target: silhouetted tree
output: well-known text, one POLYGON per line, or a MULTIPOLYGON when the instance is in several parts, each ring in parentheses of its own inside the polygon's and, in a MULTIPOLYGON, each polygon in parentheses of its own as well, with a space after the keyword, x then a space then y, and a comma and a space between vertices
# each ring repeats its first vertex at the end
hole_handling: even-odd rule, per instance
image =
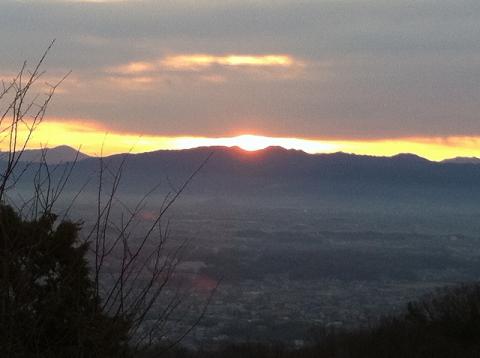
MULTIPOLYGON (((173 248, 166 248, 170 225, 162 225, 162 218, 208 159, 178 188, 173 188, 156 215, 140 236, 135 231, 146 201, 154 190, 149 192, 131 209, 118 198, 118 189, 126 161, 125 155, 116 166, 99 158, 98 189, 96 204, 96 217, 90 230, 80 237, 81 225, 66 219, 71 206, 57 219, 54 208, 62 193, 75 165, 75 161, 69 165, 50 167, 47 163, 45 149, 39 164, 25 163, 21 159, 37 127, 42 123, 48 106, 58 85, 66 78, 48 86, 47 93, 39 96, 31 92, 44 73, 41 68, 53 41, 32 70, 28 70, 25 62, 14 79, 0 87, 0 141, 8 149, 0 154, 0 355, 12 357, 109 357, 126 356, 148 345, 165 341, 169 318, 182 309, 183 298, 179 288, 165 294, 186 246, 186 240, 173 248), (29 199, 18 195, 14 201, 11 195, 21 177, 33 167, 33 195, 29 199), (161 297, 162 305, 154 317, 147 317, 161 297), (119 221, 111 217, 119 208, 122 213, 119 221)), ((183 330, 168 338, 167 348, 174 346, 196 325, 205 312, 207 302, 199 312, 198 319, 186 324, 183 330)), ((182 317, 176 316, 176 321, 181 323, 182 317)))
POLYGON ((10 206, 2 206, 0 212, 0 260, 2 264, 0 270, 0 338, 2 355, 10 357, 103 357, 124 356, 127 352, 129 322, 119 318, 114 319, 104 314, 98 306, 93 283, 90 277, 86 255, 88 245, 79 241, 78 234, 79 228, 77 224, 66 221, 61 222, 55 228, 56 216, 50 213, 32 221, 22 220, 10 206))

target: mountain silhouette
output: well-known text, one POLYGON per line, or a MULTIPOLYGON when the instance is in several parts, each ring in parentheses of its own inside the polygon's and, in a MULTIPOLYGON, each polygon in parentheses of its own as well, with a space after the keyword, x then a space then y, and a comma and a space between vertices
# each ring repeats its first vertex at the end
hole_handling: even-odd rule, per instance
POLYGON ((441 161, 444 163, 466 164, 480 164, 480 158, 472 157, 457 157, 449 159, 448 159, 441 161))
MULTIPOLYGON (((378 208, 400 205, 410 208, 414 206, 422 210, 439 209, 476 209, 480 198, 480 166, 445 162, 433 162, 411 154, 401 154, 391 157, 380 157, 342 153, 324 154, 308 154, 302 151, 273 147, 251 152, 235 147, 203 147, 186 150, 164 150, 135 154, 113 155, 102 159, 110 171, 114 171, 125 161, 119 190, 131 194, 142 194, 160 183, 159 191, 161 195, 177 190, 204 160, 212 153, 211 157, 187 188, 183 195, 208 199, 217 198, 220 202, 237 201, 251 205, 261 204, 278 206, 301 205, 323 205, 327 207, 378 208)), ((98 177, 99 162, 97 158, 81 156, 72 173, 69 188, 80 188, 86 179, 98 177)), ((27 186, 34 174, 26 172, 21 184, 27 186)), ((94 190, 94 181, 85 190, 94 190)))
MULTIPOLYGON (((38 163, 45 159, 47 163, 52 165, 57 164, 71 162, 77 160, 82 160, 88 158, 89 156, 75 149, 65 145, 49 148, 45 150, 41 149, 28 149, 23 152, 20 158, 20 161, 25 162, 38 163)), ((4 152, 0 152, 0 159, 5 159, 3 157, 9 153, 4 152)))

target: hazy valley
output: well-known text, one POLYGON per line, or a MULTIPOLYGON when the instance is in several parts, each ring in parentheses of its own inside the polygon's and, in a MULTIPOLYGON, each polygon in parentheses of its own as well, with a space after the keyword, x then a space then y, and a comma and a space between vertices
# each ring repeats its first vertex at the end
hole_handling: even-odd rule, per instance
MULTIPOLYGON (((170 222, 170 247, 188 240, 188 248, 178 269, 179 275, 187 278, 183 285, 186 305, 193 307, 180 325, 173 316, 164 329, 172 334, 187 327, 195 318, 217 283, 221 281, 208 306, 205 316, 183 343, 195 347, 229 342, 281 342, 299 346, 306 344, 319 326, 350 328, 367 324, 380 317, 403 309, 405 303, 439 287, 478 279, 480 272, 480 211, 476 205, 480 196, 480 166, 473 164, 434 163, 408 154, 389 158, 366 157, 343 154, 314 155, 274 148, 249 153, 235 148, 214 148, 213 154, 163 219, 170 222)), ((103 158, 105 164, 113 173, 125 158, 119 197, 123 205, 133 207, 140 197, 156 184, 161 184, 147 199, 147 204, 140 213, 139 234, 154 218, 168 192, 172 195, 213 150, 201 148, 187 151, 167 151, 103 158)), ((72 219, 83 218, 86 232, 94 220, 98 158, 86 158, 76 161, 58 207, 65 207, 80 188, 84 188, 69 214, 72 219)), ((18 185, 22 197, 28 197, 27 188, 35 167, 33 163, 18 185)), ((60 164, 53 172, 62 173, 69 164, 60 164)), ((120 221, 120 207, 113 217, 120 221)), ((153 319, 157 311, 151 313, 153 319)))

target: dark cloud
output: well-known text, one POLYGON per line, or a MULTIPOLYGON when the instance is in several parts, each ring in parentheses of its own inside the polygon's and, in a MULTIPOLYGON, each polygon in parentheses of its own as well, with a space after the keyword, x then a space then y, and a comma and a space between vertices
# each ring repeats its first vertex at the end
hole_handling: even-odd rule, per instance
POLYGON ((57 116, 91 118, 101 120, 108 126, 123 130, 168 134, 222 135, 244 130, 260 131, 264 134, 319 137, 372 137, 426 135, 480 134, 480 2, 467 0, 414 0, 286 1, 151 1, 93 3, 50 1, 4 1, 0 3, 0 39, 3 49, 0 64, 3 72, 11 72, 26 58, 35 58, 52 38, 58 38, 49 60, 49 68, 55 73, 73 69, 72 81, 65 84, 65 93, 58 95, 50 113, 57 116), (192 73, 162 69, 141 76, 123 77, 107 69, 138 61, 153 62, 172 54, 192 54, 196 53, 217 55, 232 54, 286 54, 306 64, 301 73, 288 74, 291 69, 280 71, 234 71, 217 66, 192 73))

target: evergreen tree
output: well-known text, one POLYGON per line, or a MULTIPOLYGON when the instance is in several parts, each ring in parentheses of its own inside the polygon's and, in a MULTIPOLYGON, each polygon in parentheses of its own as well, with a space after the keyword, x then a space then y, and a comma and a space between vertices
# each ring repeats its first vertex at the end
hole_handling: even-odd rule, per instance
POLYGON ((78 240, 79 224, 64 221, 57 224, 55 214, 45 214, 36 220, 30 221, 21 218, 11 207, 2 205, 0 211, 0 350, 6 356, 31 357, 107 357, 126 356, 128 352, 127 340, 129 325, 124 318, 111 318, 102 313, 99 300, 96 296, 90 276, 86 257, 88 245, 78 240))

